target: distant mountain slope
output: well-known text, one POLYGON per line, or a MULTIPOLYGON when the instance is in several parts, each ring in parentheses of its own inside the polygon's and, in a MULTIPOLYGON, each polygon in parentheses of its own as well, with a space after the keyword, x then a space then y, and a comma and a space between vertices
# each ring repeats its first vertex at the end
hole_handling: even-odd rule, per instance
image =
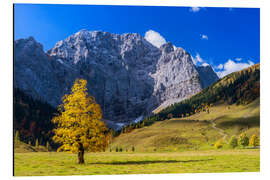
POLYGON ((193 96, 192 97, 181 102, 168 107, 160 112, 156 115, 154 117, 158 119, 164 119, 168 117, 168 114, 170 114, 174 117, 179 117, 183 114, 190 113, 194 114, 196 109, 201 107, 207 104, 207 105, 221 101, 230 104, 235 104, 233 103, 242 104, 247 104, 260 97, 260 63, 257 64, 243 70, 228 75, 218 81, 212 85, 206 88, 199 93, 193 96))
POLYGON ((205 88, 217 81, 219 80, 219 78, 216 73, 215 73, 210 65, 206 65, 208 66, 197 66, 196 68, 199 74, 200 79, 202 86, 202 88, 205 88))

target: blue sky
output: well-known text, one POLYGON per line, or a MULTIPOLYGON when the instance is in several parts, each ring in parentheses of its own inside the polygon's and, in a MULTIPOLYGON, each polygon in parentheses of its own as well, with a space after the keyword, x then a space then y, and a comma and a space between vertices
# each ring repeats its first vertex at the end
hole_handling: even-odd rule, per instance
POLYGON ((64 39, 82 29, 93 30, 100 30, 118 34, 127 33, 138 33, 144 36, 147 31, 152 30, 150 36, 155 41, 163 40, 172 42, 177 47, 182 47, 192 55, 196 65, 202 65, 211 64, 220 77, 229 73, 259 62, 260 58, 260 10, 257 8, 230 8, 172 7, 128 6, 104 6, 82 5, 55 5, 15 4, 14 29, 15 40, 21 38, 32 36, 44 46, 44 50, 46 51, 53 47, 56 42, 64 39))

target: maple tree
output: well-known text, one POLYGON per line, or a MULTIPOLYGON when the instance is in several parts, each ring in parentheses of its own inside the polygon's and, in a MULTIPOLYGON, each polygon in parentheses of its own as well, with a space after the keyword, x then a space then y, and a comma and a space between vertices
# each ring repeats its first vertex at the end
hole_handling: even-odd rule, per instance
POLYGON ((78 163, 83 165, 84 161, 84 151, 89 151, 93 152, 104 151, 107 146, 109 142, 109 135, 108 130, 105 124, 101 121, 102 117, 102 112, 100 106, 96 102, 94 97, 88 95, 86 85, 87 85, 87 81, 83 79, 76 79, 70 94, 64 95, 62 99, 63 103, 58 108, 59 114, 52 119, 52 121, 56 126, 54 133, 53 140, 57 143, 62 144, 56 151, 66 151, 74 153, 78 153, 78 163))

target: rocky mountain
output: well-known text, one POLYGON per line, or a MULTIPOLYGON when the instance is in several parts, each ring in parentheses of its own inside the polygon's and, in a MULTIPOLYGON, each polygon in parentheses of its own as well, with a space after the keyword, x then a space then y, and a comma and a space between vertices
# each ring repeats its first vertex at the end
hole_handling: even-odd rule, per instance
POLYGON ((14 87, 23 90, 26 94, 30 95, 34 98, 40 100, 45 101, 54 106, 56 106, 61 102, 59 97, 63 94, 60 92, 58 80, 54 73, 54 69, 51 65, 49 57, 45 54, 43 50, 43 46, 39 43, 35 41, 33 37, 31 37, 27 39, 20 39, 14 42, 14 87))
POLYGON ((207 66, 197 66, 196 68, 199 74, 200 79, 202 86, 202 88, 205 88, 209 86, 214 82, 215 82, 220 79, 219 78, 216 73, 215 73, 210 65, 205 65, 207 66))
POLYGON ((65 39, 56 43, 56 45, 46 53, 42 50, 42 45, 38 43, 32 38, 16 40, 14 44, 15 48, 14 65, 14 86, 24 91, 29 95, 47 102, 55 107, 61 102, 61 98, 64 94, 69 92, 76 78, 83 78, 87 80, 89 94, 94 96, 96 100, 102 107, 104 119, 114 122, 129 122, 135 120, 140 120, 144 116, 160 105, 166 106, 173 103, 181 101, 186 98, 201 91, 205 84, 209 84, 215 81, 212 77, 210 78, 196 68, 192 61, 190 54, 181 48, 174 48, 170 42, 158 48, 147 41, 140 35, 135 33, 131 33, 119 35, 106 32, 81 30, 65 39))

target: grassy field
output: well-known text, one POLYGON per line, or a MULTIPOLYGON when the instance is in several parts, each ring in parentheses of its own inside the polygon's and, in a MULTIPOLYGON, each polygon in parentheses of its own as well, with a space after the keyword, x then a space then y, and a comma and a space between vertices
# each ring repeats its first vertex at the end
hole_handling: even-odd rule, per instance
POLYGON ((128 153, 124 152, 112 153, 107 152, 103 153, 87 153, 85 156, 86 164, 82 165, 77 164, 77 158, 75 154, 47 152, 15 153, 15 168, 14 166, 15 176, 44 176, 48 175, 52 176, 57 175, 81 175, 116 174, 149 174, 172 173, 194 173, 227 172, 255 172, 260 171, 260 159, 259 150, 244 149, 242 150, 218 150, 196 151, 161 153, 134 153, 130 152, 128 153))

